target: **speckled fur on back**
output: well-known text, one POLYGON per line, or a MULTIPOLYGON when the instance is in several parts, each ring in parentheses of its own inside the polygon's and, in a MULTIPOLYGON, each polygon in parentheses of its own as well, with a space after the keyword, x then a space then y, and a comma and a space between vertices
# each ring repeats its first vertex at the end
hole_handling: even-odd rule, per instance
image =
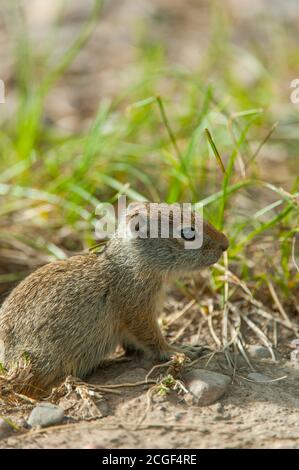
POLYGON ((31 274, 16 287, 4 302, 0 310, 0 342, 4 347, 2 353, 6 366, 16 361, 25 353, 29 355, 34 376, 32 380, 33 386, 46 390, 48 386, 69 375, 84 377, 99 365, 104 358, 120 344, 140 350, 159 359, 166 359, 179 349, 168 345, 161 334, 157 321, 157 314, 162 301, 165 282, 173 274, 195 270, 215 262, 227 246, 227 238, 205 221, 204 242, 200 250, 185 250, 177 241, 161 239, 134 239, 124 240, 116 236, 109 241, 102 253, 75 256, 68 259, 50 263, 31 274))

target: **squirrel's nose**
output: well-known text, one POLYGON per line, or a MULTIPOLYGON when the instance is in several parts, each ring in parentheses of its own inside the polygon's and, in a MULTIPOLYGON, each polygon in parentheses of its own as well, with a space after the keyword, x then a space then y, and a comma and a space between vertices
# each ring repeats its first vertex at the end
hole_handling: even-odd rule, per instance
POLYGON ((223 252, 227 250, 229 246, 229 242, 227 237, 223 234, 220 235, 222 235, 221 239, 220 244, 221 247, 223 252))

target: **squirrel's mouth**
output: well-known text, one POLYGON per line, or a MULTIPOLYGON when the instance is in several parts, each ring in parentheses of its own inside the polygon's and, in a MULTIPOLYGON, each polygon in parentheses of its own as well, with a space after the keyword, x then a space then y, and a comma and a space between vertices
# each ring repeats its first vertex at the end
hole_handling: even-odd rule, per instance
POLYGON ((210 266, 214 264, 221 258, 222 252, 218 255, 214 255, 207 261, 206 266, 210 266))

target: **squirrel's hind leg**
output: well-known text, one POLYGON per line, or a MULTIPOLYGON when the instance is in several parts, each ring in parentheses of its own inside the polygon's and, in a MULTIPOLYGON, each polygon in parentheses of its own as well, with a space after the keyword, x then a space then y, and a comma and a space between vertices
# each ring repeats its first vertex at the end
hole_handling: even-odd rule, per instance
POLYGON ((129 334, 127 334, 122 338, 121 343, 121 345, 125 352, 126 356, 131 356, 135 355, 138 357, 142 357, 145 355, 145 351, 143 347, 141 347, 133 336, 129 334))

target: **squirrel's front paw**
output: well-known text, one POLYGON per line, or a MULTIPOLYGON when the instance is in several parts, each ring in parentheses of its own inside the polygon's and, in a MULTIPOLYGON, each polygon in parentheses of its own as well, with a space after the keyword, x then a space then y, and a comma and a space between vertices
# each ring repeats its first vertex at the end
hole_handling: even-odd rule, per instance
POLYGON ((183 354, 192 360, 196 359, 201 356, 205 348, 201 346, 196 346, 186 345, 178 346, 174 345, 174 346, 166 350, 161 350, 157 356, 158 360, 163 361, 167 361, 171 359, 175 354, 183 354))
POLYGON ((171 360, 173 356, 182 351, 178 351, 174 349, 170 349, 172 350, 165 350, 161 351, 157 354, 155 354, 156 359, 159 361, 163 362, 171 360))

